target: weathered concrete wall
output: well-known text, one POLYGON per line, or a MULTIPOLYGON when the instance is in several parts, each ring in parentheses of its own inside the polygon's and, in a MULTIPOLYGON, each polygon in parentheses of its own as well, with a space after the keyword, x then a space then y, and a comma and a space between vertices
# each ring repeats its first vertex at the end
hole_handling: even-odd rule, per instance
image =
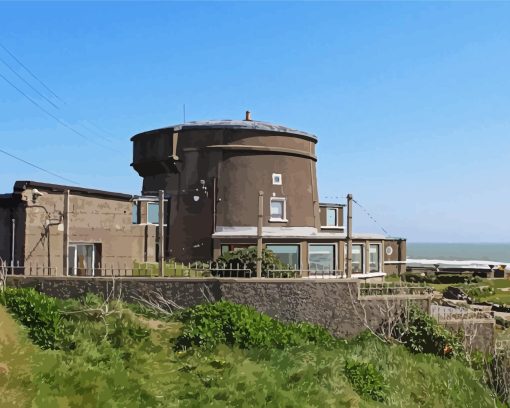
MULTIPOLYGON (((116 294, 120 294, 124 300, 135 301, 140 297, 148 298, 158 293, 184 307, 222 299, 251 306, 258 310, 283 321, 290 322, 304 321, 322 325, 339 337, 351 337, 358 334, 369 326, 375 329, 381 325, 387 316, 388 304, 396 311, 407 300, 400 298, 385 298, 368 300, 358 299, 358 281, 354 280, 337 281, 290 279, 254 279, 246 280, 209 278, 211 279, 131 278, 93 278, 79 277, 73 278, 9 277, 8 285, 20 287, 33 287, 46 294, 62 298, 75 298, 90 293, 106 295, 114 288, 116 294)), ((429 299, 425 297, 413 299, 422 309, 429 309, 429 299)))
POLYGON ((453 332, 464 334, 464 345, 467 350, 471 351, 476 350, 488 353, 494 350, 495 342, 495 319, 460 319, 456 320, 440 320, 440 323, 445 327, 453 332))
MULTIPOLYGON (((132 267, 133 260, 141 261, 155 261, 156 225, 148 225, 132 224, 132 202, 127 200, 100 198, 75 194, 71 194, 69 201, 69 243, 85 243, 98 244, 100 248, 100 260, 95 264, 132 267)), ((40 196, 35 204, 30 198, 32 190, 28 190, 23 194, 26 201, 26 224, 24 236, 24 264, 38 264, 57 268, 58 273, 62 274, 63 256, 63 242, 64 232, 63 224, 64 196, 63 192, 43 191, 44 195, 40 196)), ((23 264, 23 257, 19 261, 23 264)))

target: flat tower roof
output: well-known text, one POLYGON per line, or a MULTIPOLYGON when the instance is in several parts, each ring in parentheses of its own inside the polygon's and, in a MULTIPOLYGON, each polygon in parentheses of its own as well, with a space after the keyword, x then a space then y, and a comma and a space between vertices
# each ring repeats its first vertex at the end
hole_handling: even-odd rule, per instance
POLYGON ((132 140, 137 137, 151 132, 165 130, 171 130, 176 131, 192 129, 229 129, 252 130, 274 133, 284 133, 308 138, 317 141, 317 137, 313 134, 284 126, 265 122, 249 120, 207 120, 205 121, 192 121, 147 131, 137 134, 130 139, 132 140))

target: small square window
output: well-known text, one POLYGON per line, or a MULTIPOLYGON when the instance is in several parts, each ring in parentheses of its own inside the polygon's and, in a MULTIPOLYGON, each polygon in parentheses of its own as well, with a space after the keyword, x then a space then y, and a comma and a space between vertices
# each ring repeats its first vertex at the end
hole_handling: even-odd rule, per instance
POLYGON ((270 221, 279 222, 286 222, 286 203, 285 198, 271 198, 270 201, 270 221))
POLYGON ((272 175, 272 179, 273 185, 282 185, 282 176, 281 174, 273 173, 272 175))

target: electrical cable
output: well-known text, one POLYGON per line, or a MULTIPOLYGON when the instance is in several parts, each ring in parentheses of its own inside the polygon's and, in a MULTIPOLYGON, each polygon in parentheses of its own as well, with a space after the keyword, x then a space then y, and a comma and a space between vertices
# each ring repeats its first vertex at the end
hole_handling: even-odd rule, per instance
POLYGON ((77 130, 54 115, 38 103, 19 88, 2 74, 0 72, 0 78, 4 79, 4 80, 21 94, 39 109, 65 127, 77 135, 86 140, 99 146, 112 151, 119 152, 118 150, 109 147, 101 144, 89 138, 85 135, 77 130))
MULTIPOLYGON (((56 98, 61 102, 66 105, 68 104, 47 85, 31 70, 16 57, 13 52, 9 50, 6 46, 0 43, 0 47, 4 49, 19 65, 23 68, 46 89, 50 94, 56 98)), ((115 141, 108 136, 115 137, 114 135, 91 122, 84 120, 94 127, 100 131, 103 135, 99 134, 98 132, 83 125, 82 126, 96 134, 102 139, 111 142, 115 141)), ((60 108, 50 100, 43 95, 34 87, 27 81, 6 62, 2 59, 0 59, 2 62, 24 82, 49 103, 58 109, 60 108)))
POLYGON ((1 62, 12 72, 35 92, 41 97, 54 107, 54 108, 59 109, 59 107, 55 104, 37 89, 20 75, 12 66, 3 59, 0 56, 0 62, 1 62))
POLYGON ((21 66, 35 79, 48 91, 56 98, 60 100, 61 102, 66 103, 53 91, 40 79, 25 65, 6 47, 1 43, 0 42, 0 47, 4 49, 17 63, 21 66))
POLYGON ((77 185, 81 184, 71 179, 61 176, 58 174, 43 168, 39 166, 28 161, 18 157, 0 148, 0 152, 15 159, 35 168, 53 176, 57 177, 62 180, 70 182, 77 185))

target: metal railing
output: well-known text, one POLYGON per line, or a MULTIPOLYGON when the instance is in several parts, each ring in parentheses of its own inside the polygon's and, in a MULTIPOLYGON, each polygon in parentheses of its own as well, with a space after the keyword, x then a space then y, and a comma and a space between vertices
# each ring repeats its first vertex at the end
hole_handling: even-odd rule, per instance
POLYGON ((36 276, 57 276, 58 270, 56 267, 42 265, 35 263, 34 264, 30 263, 26 265, 9 265, 4 262, 0 266, 2 272, 6 275, 13 275, 36 276))
MULTIPOLYGON (((256 278, 256 264, 223 264, 215 262, 202 262, 186 263, 169 261, 165 263, 162 275, 160 272, 158 263, 152 262, 139 263, 135 261, 130 264, 99 264, 94 267, 71 267, 66 273, 62 273, 62 269, 57 267, 42 265, 35 263, 30 263, 23 265, 9 266, 4 262, 2 267, 6 275, 45 276, 90 277, 141 277, 204 278, 214 277, 227 278, 256 278)), ((345 271, 329 269, 315 270, 308 270, 289 267, 284 269, 279 265, 265 265, 262 274, 262 278, 278 278, 282 279, 291 278, 316 279, 346 279, 345 271)), ((361 278, 363 279, 371 277, 367 275, 361 278)))
POLYGON ((492 313, 483 311, 472 310, 464 308, 457 308, 445 306, 436 305, 432 305, 430 314, 440 322, 445 321, 473 320, 493 320, 494 318, 492 313))
POLYGON ((388 283, 367 283, 369 282, 359 284, 359 297, 386 296, 427 296, 432 295, 433 289, 423 284, 405 284, 404 282, 388 283))

